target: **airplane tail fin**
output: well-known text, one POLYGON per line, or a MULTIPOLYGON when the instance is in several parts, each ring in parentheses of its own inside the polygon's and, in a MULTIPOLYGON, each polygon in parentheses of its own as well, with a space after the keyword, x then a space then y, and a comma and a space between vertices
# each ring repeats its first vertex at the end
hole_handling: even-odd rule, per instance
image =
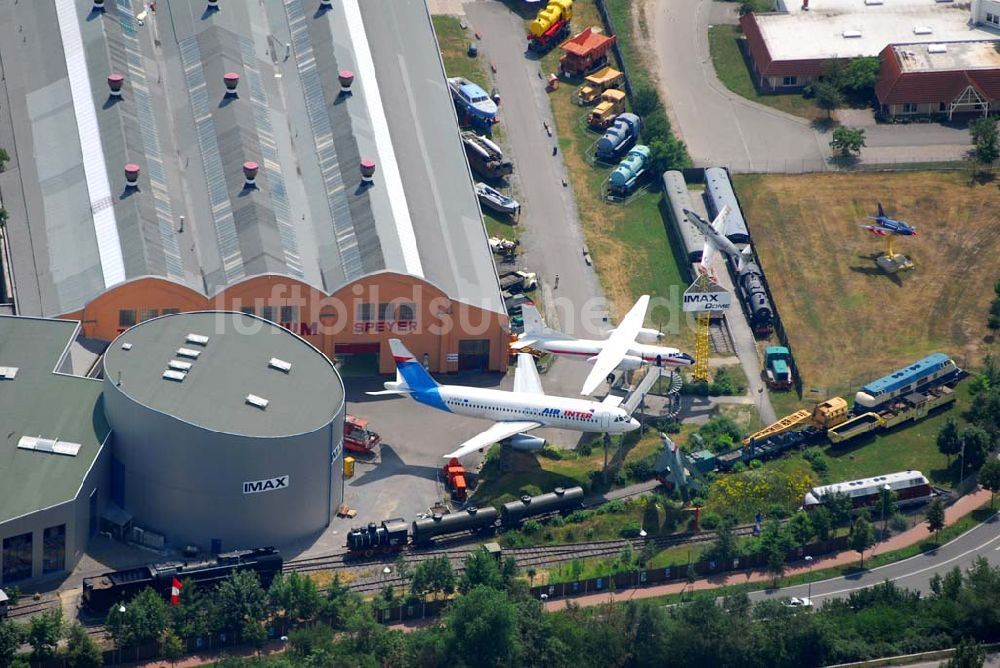
POLYGON ((394 338, 389 340, 391 351, 397 367, 397 387, 402 390, 405 386, 406 391, 419 392, 431 389, 439 385, 430 375, 420 362, 419 363, 399 339, 394 338))
POLYGON ((748 245, 741 252, 739 257, 737 271, 739 272, 743 272, 745 268, 747 263, 753 260, 753 254, 752 247, 748 245))
POLYGON ((881 202, 878 202, 878 216, 881 217, 885 217, 883 206, 881 202))

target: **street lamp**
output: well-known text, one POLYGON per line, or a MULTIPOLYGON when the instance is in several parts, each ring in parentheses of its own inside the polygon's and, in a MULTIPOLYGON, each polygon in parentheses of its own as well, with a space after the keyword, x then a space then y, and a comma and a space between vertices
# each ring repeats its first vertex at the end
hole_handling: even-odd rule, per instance
POLYGON ((883 541, 885 541, 887 537, 887 506, 891 489, 890 485, 888 483, 883 486, 883 501, 882 508, 883 530, 882 534, 883 536, 883 541))
POLYGON ((805 556, 805 560, 809 567, 809 577, 807 598, 811 601, 811 573, 814 560, 812 556, 805 556))
MULTIPOLYGON (((118 645, 118 663, 120 664, 122 660, 122 648, 120 636, 117 643, 118 645)), ((116 611, 120 614, 118 615, 123 615, 126 611, 124 604, 120 604, 116 611)), ((121 619, 116 620, 116 625, 120 628, 122 623, 121 619)))

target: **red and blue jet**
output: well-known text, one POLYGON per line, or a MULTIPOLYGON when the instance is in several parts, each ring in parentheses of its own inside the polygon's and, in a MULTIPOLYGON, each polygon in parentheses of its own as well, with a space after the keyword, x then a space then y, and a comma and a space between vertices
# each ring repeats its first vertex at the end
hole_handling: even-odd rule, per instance
POLYGON ((875 221, 875 224, 863 224, 858 226, 878 236, 915 236, 917 233, 915 228, 902 221, 894 219, 885 214, 882 204, 878 202, 878 215, 867 217, 875 221))

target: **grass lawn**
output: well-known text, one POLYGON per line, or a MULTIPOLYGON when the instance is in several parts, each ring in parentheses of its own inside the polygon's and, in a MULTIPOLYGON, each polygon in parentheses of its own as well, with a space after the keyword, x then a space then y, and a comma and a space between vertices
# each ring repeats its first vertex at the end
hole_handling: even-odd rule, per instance
POLYGON ((911 172, 905 173, 816 174, 797 176, 736 176, 734 182, 752 235, 810 399, 840 395, 850 400, 860 386, 937 350, 951 354, 962 367, 975 366, 989 349, 985 319, 993 294, 989 288, 1000 275, 1000 210, 995 205, 997 184, 970 185, 966 172, 911 172), (901 240, 896 247, 915 262, 916 269, 889 277, 878 270, 873 259, 884 251, 884 241, 858 228, 874 210, 881 199, 886 211, 916 226, 920 236, 901 240))
MULTIPOLYGON (((516 451, 511 452, 511 469, 500 474, 493 452, 488 456, 480 475, 480 480, 473 497, 477 505, 483 506, 491 504, 504 495, 520 495, 526 486, 533 485, 547 493, 557 486, 568 487, 580 485, 588 492, 592 488, 591 472, 603 470, 604 452, 600 437, 594 437, 590 454, 582 454, 577 451, 560 451, 561 459, 555 459, 532 452, 516 451)), ((623 438, 613 438, 609 454, 609 481, 613 481, 615 472, 627 463, 657 452, 660 447, 659 436, 651 428, 640 438, 637 431, 623 438)))
POLYGON ((811 120, 826 118, 826 113, 818 108, 811 100, 807 100, 799 93, 768 95, 761 95, 756 88, 740 48, 741 32, 739 26, 727 25, 714 25, 709 28, 709 43, 711 56, 716 73, 721 82, 730 90, 747 99, 779 110, 791 114, 811 120))
POLYGON ((486 73, 485 65, 480 58, 468 56, 467 52, 470 42, 475 41, 474 36, 468 29, 463 29, 459 18, 452 16, 434 15, 432 20, 442 55, 447 76, 452 77, 463 77, 478 84, 489 92, 492 86, 486 73))
MULTIPOLYGON (((693 342, 694 331, 687 326, 680 307, 681 294, 686 287, 667 237, 659 191, 644 192, 625 204, 608 205, 601 197, 602 188, 612 169, 592 165, 586 155, 600 135, 587 130, 582 120, 589 109, 573 104, 572 97, 580 83, 563 80, 559 89, 549 94, 550 100, 560 139, 559 144, 573 185, 583 230, 601 282, 616 314, 623 315, 638 295, 649 294, 658 299, 647 315, 647 325, 659 327, 668 334, 672 345, 685 346, 693 342)), ((577 0, 574 5, 573 30, 603 25, 592 0, 577 0)), ((541 59, 542 72, 557 72, 560 50, 554 49, 541 59)), ((616 18, 619 43, 629 44, 630 21, 616 18)), ((639 63, 630 63, 634 76, 641 77, 639 63)), ((616 0, 610 4, 614 11, 628 4, 616 0)))

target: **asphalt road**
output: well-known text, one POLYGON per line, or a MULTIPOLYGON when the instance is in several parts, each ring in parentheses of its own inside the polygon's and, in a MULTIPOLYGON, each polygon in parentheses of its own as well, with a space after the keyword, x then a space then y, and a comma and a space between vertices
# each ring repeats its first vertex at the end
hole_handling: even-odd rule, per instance
POLYGON ((696 165, 746 165, 750 171, 762 171, 766 165, 797 164, 822 164, 830 152, 806 121, 753 103, 728 91, 716 76, 710 57, 707 35, 713 3, 709 0, 657 0, 653 17, 653 37, 662 91, 696 165))
POLYGON ((966 572, 980 555, 995 566, 1000 565, 1000 519, 995 515, 986 522, 977 526, 939 549, 854 575, 840 577, 804 585, 761 591, 750 594, 752 601, 773 598, 810 596, 817 606, 825 599, 849 597, 851 592, 877 584, 888 579, 905 588, 926 593, 930 591, 930 581, 934 574, 942 575, 956 567, 966 572))

